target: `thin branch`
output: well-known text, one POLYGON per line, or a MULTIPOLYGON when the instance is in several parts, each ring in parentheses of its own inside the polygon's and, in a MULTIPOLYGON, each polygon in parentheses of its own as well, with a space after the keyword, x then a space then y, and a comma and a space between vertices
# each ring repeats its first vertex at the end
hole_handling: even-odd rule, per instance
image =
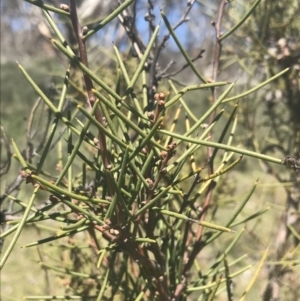
MULTIPOLYGON (((168 40, 171 34, 169 31, 164 37, 160 44, 158 45, 154 49, 154 54, 150 72, 149 77, 149 87, 148 94, 149 110, 152 110, 153 104, 154 95, 156 92, 158 84, 158 76, 157 78, 158 71, 158 67, 157 65, 160 54, 162 50, 166 47, 166 43, 168 40)), ((187 7, 183 15, 179 21, 178 22, 178 23, 173 26, 172 29, 175 30, 181 25, 186 22, 189 21, 188 16, 195 2, 195 0, 192 0, 187 2, 187 7)))
MULTIPOLYGON (((89 67, 88 62, 86 47, 82 32, 78 19, 76 7, 76 0, 69 0, 70 17, 72 22, 73 27, 77 40, 79 48, 80 59, 84 66, 88 68, 89 67)), ((106 169, 109 165, 110 167, 110 162, 109 157, 107 152, 106 141, 105 135, 99 131, 98 135, 100 152, 101 152, 101 156, 106 169)), ((92 90, 94 87, 91 79, 88 74, 83 72, 83 75, 88 95, 88 101, 91 107, 95 104, 96 98, 92 90)), ((100 124, 104 126, 101 110, 100 112, 99 106, 96 110, 95 115, 96 119, 100 124)))
POLYGON ((141 59, 146 47, 138 33, 137 29, 135 28, 135 24, 133 23, 133 19, 127 11, 126 9, 121 12, 123 13, 118 15, 119 20, 126 32, 128 36, 132 43, 132 45, 139 59, 141 59))
MULTIPOLYGON (((171 73, 166 74, 166 72, 174 63, 174 61, 171 61, 164 70, 162 70, 160 74, 157 75, 158 79, 165 78, 169 78, 178 74, 191 65, 187 64, 189 63, 184 64, 181 68, 171 73)), ((202 54, 206 51, 202 49, 201 49, 199 53, 196 57, 192 58, 191 61, 194 62, 198 60, 200 58, 202 58, 202 54)))
MULTIPOLYGON (((216 33, 216 40, 214 52, 213 69, 212 81, 215 82, 217 79, 217 74, 219 66, 219 61, 221 50, 221 41, 219 41, 221 23, 224 12, 224 10, 227 0, 221 0, 219 8, 218 18, 216 23, 212 21, 212 25, 215 27, 216 33)), ((202 245, 201 240, 203 232, 203 226, 199 225, 197 232, 195 245, 189 257, 188 261, 183 270, 183 275, 187 276, 187 274, 192 266, 193 263, 201 249, 202 245)), ((216 186, 214 181, 211 181, 206 193, 206 197, 204 203, 202 207, 204 208, 208 208, 210 204, 214 188, 216 186)), ((210 176, 213 172, 213 163, 209 160, 213 153, 213 149, 210 147, 208 147, 207 156, 209 162, 208 167, 208 173, 210 176)), ((213 103, 215 103, 217 99, 217 93, 215 88, 212 88, 213 99, 213 103)), ((210 117, 210 124, 214 120, 216 113, 214 110, 210 117)), ((205 220, 207 210, 200 216, 200 222, 205 220)), ((208 136, 211 137, 211 133, 209 133, 208 136)))
POLYGON ((155 29, 155 25, 154 20, 155 20, 155 16, 153 11, 154 7, 152 0, 148 0, 148 12, 145 16, 145 22, 146 20, 149 24, 149 40, 155 29))

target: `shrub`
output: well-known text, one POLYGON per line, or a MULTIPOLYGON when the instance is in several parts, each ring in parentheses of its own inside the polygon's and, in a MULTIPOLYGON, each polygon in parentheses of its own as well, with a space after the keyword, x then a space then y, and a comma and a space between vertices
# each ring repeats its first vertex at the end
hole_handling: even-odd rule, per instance
MULTIPOLYGON (((4 219, 10 226, 0 237, 13 236, 0 260, 2 269, 27 224, 42 232, 43 238, 25 245, 24 248, 44 246, 39 263, 46 276, 51 271, 61 275, 61 288, 49 289, 45 296, 28 296, 27 299, 134 300, 212 300, 225 288, 228 300, 233 300, 233 279, 252 267, 243 265, 244 256, 234 254, 234 247, 238 245, 245 228, 235 228, 251 220, 257 220, 267 209, 261 210, 242 217, 241 213, 257 187, 257 180, 233 211, 225 217, 222 202, 235 193, 238 183, 232 183, 229 176, 241 161, 244 155, 275 164, 285 164, 298 170, 299 164, 295 157, 278 158, 259 153, 241 146, 235 146, 234 136, 238 130, 238 100, 257 91, 289 71, 284 69, 240 94, 231 95, 235 82, 218 80, 222 43, 252 16, 260 1, 255 2, 240 21, 223 35, 220 28, 227 1, 220 1, 219 16, 212 24, 215 30, 212 78, 206 78, 196 67, 194 61, 203 55, 202 49, 195 59, 190 58, 175 31, 180 24, 185 22, 194 2, 189 1, 181 23, 172 27, 165 13, 161 11, 162 24, 155 26, 151 2, 147 19, 152 34, 145 48, 132 23, 129 8, 134 1, 128 0, 121 4, 99 23, 81 27, 77 15, 75 1, 57 8, 44 4, 40 1, 27 0, 40 7, 55 36, 51 41, 53 47, 66 57, 70 64, 63 80, 54 87, 51 93, 45 93, 19 62, 18 67, 40 99, 29 117, 29 125, 35 124, 44 129, 33 143, 29 138, 27 152, 20 151, 18 145, 12 140, 13 157, 22 165, 20 176, 31 189, 30 195, 20 194, 26 187, 19 180, 12 190, 18 192, 15 196, 8 192, 4 197, 22 208, 22 218, 10 221, 7 212, 2 211, 4 219), (118 16, 132 44, 129 57, 113 44, 113 54, 117 69, 97 70, 95 66, 89 67, 89 48, 86 41, 118 16), (159 67, 159 56, 171 36, 186 62, 182 69, 190 68, 200 83, 180 88, 159 67), (49 11, 70 19, 77 44, 69 44, 49 11), (43 102, 47 107, 47 118, 37 121, 36 108, 43 102), (209 94, 210 102, 196 113, 196 109, 209 94), (158 35, 164 23, 168 30, 161 40, 158 35), (210 254, 206 263, 202 254, 210 254), (78 69, 82 74, 82 83, 78 76, 78 69), (52 153, 58 148, 58 156, 52 153)), ((269 248, 265 248, 264 253, 254 255, 261 258, 252 277, 247 279, 248 286, 239 289, 242 293, 240 301, 245 299, 267 257, 269 248)), ((8 152, 10 148, 8 139, 4 136, 8 152)))

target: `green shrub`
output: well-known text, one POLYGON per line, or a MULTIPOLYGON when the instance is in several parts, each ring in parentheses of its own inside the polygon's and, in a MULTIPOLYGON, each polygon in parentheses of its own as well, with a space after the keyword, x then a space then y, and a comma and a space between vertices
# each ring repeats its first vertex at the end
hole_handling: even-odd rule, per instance
MULTIPOLYGON (((136 58, 128 58, 114 45, 114 67, 100 70, 88 65, 89 51, 86 41, 119 15, 124 17, 124 13, 134 1, 126 1, 99 23, 90 28, 79 26, 74 0, 70 0, 70 8, 63 5, 58 9, 33 0, 28 2, 40 6, 56 37, 50 42, 69 60, 70 66, 66 71, 64 79, 49 94, 44 92, 20 63, 18 67, 38 96, 36 108, 43 102, 48 108, 40 123, 34 108, 28 119, 43 130, 34 138, 40 145, 24 154, 12 140, 13 156, 22 165, 21 176, 24 184, 19 183, 21 193, 5 196, 22 208, 22 218, 8 221, 10 226, 0 237, 12 237, 1 259, 1 269, 12 254, 17 241, 26 231, 25 226, 30 225, 42 233, 42 239, 25 244, 23 248, 36 247, 40 251, 40 276, 52 272, 60 276, 60 287, 48 289, 44 296, 26 296, 30 300, 68 299, 91 300, 186 300, 214 300, 224 289, 228 300, 233 300, 232 284, 235 278, 252 267, 244 264, 244 256, 234 251, 244 231, 243 225, 246 221, 257 220, 268 208, 244 216, 240 214, 257 187, 257 180, 233 210, 226 210, 225 204, 232 202, 239 182, 233 183, 228 176, 241 161, 244 155, 276 164, 286 164, 298 169, 297 160, 293 158, 284 160, 235 146, 234 136, 238 130, 238 100, 255 92, 289 71, 285 69, 239 94, 231 95, 235 83, 217 80, 222 42, 252 15, 260 1, 256 1, 241 20, 224 35, 220 33, 221 17, 213 25, 216 31, 212 78, 208 79, 197 69, 162 10, 161 17, 168 31, 162 47, 169 37, 173 38, 187 64, 184 68, 190 68, 201 83, 180 88, 172 80, 159 82, 158 55, 158 34, 162 25, 154 27, 146 48, 139 48, 133 29, 120 19, 132 42, 136 58), (49 10, 71 20, 78 45, 69 45, 49 12, 49 10), (210 99, 208 105, 200 103, 208 94, 210 99), (201 115, 195 112, 196 106, 201 106, 201 115), (208 262, 202 254, 210 254, 208 262), (82 81, 78 71, 82 72, 82 81), (28 185, 31 189, 28 197, 28 185)), ((247 279, 248 285, 241 288, 240 301, 246 298, 268 254, 267 247, 263 254, 255 254, 256 259, 261 258, 252 277, 247 279)), ((226 1, 221 1, 219 11, 222 17, 226 1)))

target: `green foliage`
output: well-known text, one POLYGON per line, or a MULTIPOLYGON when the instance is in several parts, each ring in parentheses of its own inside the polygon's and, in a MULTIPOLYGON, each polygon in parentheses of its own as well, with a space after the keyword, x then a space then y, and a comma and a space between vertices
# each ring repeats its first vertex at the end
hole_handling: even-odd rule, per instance
MULTIPOLYGON (((152 90, 157 74, 155 58, 161 24, 153 29, 149 42, 137 58, 129 58, 114 45, 113 68, 89 66, 89 49, 85 43, 133 2, 127 0, 94 28, 85 30, 79 27, 74 0, 64 10, 47 6, 33 0, 28 2, 40 6, 55 35, 51 42, 68 60, 70 65, 49 93, 42 86, 43 80, 33 76, 31 71, 18 64, 22 78, 10 81, 6 89, 13 90, 14 83, 25 80, 39 97, 32 111, 28 111, 27 152, 20 149, 21 142, 12 140, 13 157, 20 163, 23 182, 17 186, 17 193, 5 197, 22 211, 22 217, 6 222, 10 226, 1 234, 1 238, 9 238, 0 262, 1 270, 14 253, 15 247, 21 239, 23 248, 34 248, 38 249, 40 268, 37 284, 40 290, 35 296, 26 296, 30 300, 69 299, 91 300, 217 300, 219 294, 225 300, 233 299, 232 282, 252 266, 244 264, 245 252, 240 252, 245 223, 257 223, 270 208, 257 209, 248 214, 244 209, 257 188, 258 182, 253 176, 246 192, 232 176, 245 156, 273 164, 285 164, 298 169, 297 161, 285 160, 236 145, 235 136, 239 131, 237 112, 239 108, 237 101, 259 91, 288 72, 287 66, 238 93, 234 82, 216 80, 220 66, 221 44, 229 38, 251 17, 255 16, 259 0, 243 13, 243 17, 222 36, 220 32, 221 18, 214 25, 216 30, 215 53, 213 60, 213 78, 208 79, 200 73, 162 10, 161 17, 187 64, 201 83, 180 88, 172 79, 162 81, 156 93, 152 90), (53 11, 71 20, 78 45, 79 56, 64 37, 49 11, 53 11), (33 227, 42 235, 37 241, 23 242, 27 227, 33 227), (210 102, 195 114, 195 107, 199 98, 210 95, 210 102), (49 282, 49 274, 60 275, 57 287, 49 282), (233 210, 227 210, 236 199, 238 204, 233 210), (22 194, 29 185, 31 189, 30 194, 22 194), (39 145, 32 149, 30 144, 39 145)), ((269 248, 265 247, 263 252, 256 251, 254 257, 258 263, 252 277, 239 285, 240 300, 246 300, 268 256, 269 248)), ((226 1, 220 1, 219 14, 223 15, 226 1)), ((25 88, 22 97, 29 98, 25 88)))

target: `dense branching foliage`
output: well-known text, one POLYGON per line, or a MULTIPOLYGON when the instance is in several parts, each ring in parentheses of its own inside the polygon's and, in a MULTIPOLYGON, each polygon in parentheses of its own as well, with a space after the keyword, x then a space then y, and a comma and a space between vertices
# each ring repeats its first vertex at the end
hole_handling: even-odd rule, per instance
MULTIPOLYGON (((16 51, 4 51, 7 62, 15 55, 19 74, 32 91, 22 88, 23 95, 13 91, 19 80, 11 75, 5 89, 13 94, 11 102, 6 101, 1 128, 1 222, 2 228, 1 239, 2 255, 0 264, 3 274, 9 275, 9 268, 17 261, 25 278, 32 259, 39 273, 34 282, 37 289, 23 289, 29 300, 202 300, 280 300, 296 300, 300 293, 296 284, 300 234, 299 202, 300 88, 299 2, 288 0, 289 6, 278 1, 180 1, 165 1, 164 6, 158 1, 70 1, 64 4, 53 1, 28 0, 3 2, 2 9, 15 17, 12 5, 27 12, 13 25, 24 29, 14 30, 10 18, 1 20, 7 30, 6 41, 8 46, 16 35, 16 51), (17 258, 15 249, 21 242, 22 251, 31 250, 31 259, 17 258), (270 207, 278 209, 277 198, 281 200, 282 217, 271 213, 270 207), (271 182, 273 188, 271 198, 263 191, 271 182), (254 174, 264 178, 261 187, 258 179, 254 174), (21 37, 25 41, 23 50, 20 45, 21 37), (30 44, 40 45, 32 50, 30 44), (26 120, 17 119, 23 114, 26 120), (54 275, 59 275, 58 285, 54 275)), ((8 75, 12 65, 2 65, 8 75)))

